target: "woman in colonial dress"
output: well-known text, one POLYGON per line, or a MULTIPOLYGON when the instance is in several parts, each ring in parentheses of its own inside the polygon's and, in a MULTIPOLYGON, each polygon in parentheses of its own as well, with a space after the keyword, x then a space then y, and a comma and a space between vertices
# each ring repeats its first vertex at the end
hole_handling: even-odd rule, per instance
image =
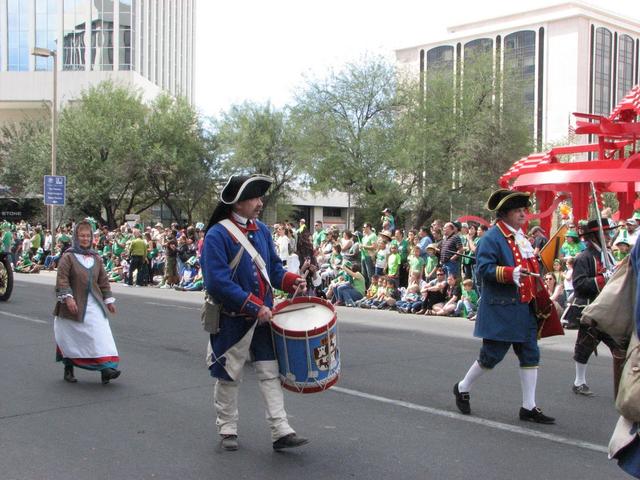
POLYGON ((74 373, 74 366, 85 369, 100 372, 102 384, 106 384, 119 376, 121 372, 117 368, 119 361, 118 353, 108 320, 107 311, 115 313, 114 299, 112 295, 108 278, 102 260, 97 252, 91 249, 92 229, 90 222, 82 221, 77 224, 73 232, 72 247, 66 251, 59 261, 56 282, 56 293, 57 299, 54 311, 54 329, 56 344, 56 360, 64 362, 64 380, 71 383, 77 382, 74 373))

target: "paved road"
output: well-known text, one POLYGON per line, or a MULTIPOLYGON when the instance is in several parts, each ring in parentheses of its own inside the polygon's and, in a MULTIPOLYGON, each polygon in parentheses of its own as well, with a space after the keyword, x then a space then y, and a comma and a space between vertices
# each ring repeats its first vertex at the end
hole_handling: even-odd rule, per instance
POLYGON ((316 477, 327 479, 509 479, 628 479, 605 455, 607 441, 617 417, 612 405, 610 356, 603 354, 592 361, 589 371, 590 385, 599 395, 588 399, 572 395, 573 364, 569 358, 575 333, 542 341, 543 365, 539 377, 538 403, 559 421, 553 426, 528 425, 517 420, 521 389, 514 355, 478 383, 472 394, 473 416, 461 416, 456 410, 450 389, 478 354, 479 341, 471 337, 472 325, 465 320, 431 318, 339 308, 339 337, 344 371, 339 385, 326 393, 307 395, 286 394, 286 403, 293 427, 313 441, 308 447, 281 454, 273 453, 254 374, 248 369, 240 396, 240 451, 222 453, 217 445, 212 404, 212 381, 202 363, 206 336, 200 328, 198 310, 202 294, 115 286, 119 312, 111 324, 121 356, 122 377, 103 387, 94 372, 78 371, 79 383, 72 385, 62 381, 62 365, 55 363, 51 317, 54 276, 45 271, 38 275, 18 275, 12 301, 0 305, 0 365, 0 480, 27 479, 294 479, 316 477))

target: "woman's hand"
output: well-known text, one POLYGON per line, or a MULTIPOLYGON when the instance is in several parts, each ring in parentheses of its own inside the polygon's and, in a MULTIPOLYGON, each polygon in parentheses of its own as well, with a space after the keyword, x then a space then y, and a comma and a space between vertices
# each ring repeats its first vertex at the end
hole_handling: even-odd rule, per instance
POLYGON ((106 305, 106 306, 110 313, 115 314, 116 312, 115 304, 114 303, 110 303, 106 305))
POLYGON ((78 312, 78 308, 75 299, 72 297, 67 297, 65 300, 65 304, 70 313, 76 316, 78 312))

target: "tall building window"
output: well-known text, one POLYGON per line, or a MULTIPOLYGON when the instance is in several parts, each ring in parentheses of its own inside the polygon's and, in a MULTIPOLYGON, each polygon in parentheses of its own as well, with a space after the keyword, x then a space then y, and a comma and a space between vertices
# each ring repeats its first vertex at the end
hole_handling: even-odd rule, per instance
MULTIPOLYGON (((57 50, 56 40, 57 26, 57 0, 35 0, 35 46, 41 48, 46 48, 50 50, 57 50)), ((35 57, 35 70, 52 70, 53 66, 53 59, 50 57, 35 57)))
POLYGON ((475 59, 478 57, 491 54, 493 49, 493 40, 489 38, 479 38, 466 43, 464 46, 464 62, 475 59))
POLYGON ((521 86, 523 99, 523 106, 530 115, 528 115, 531 133, 533 136, 534 126, 535 88, 536 59, 535 58, 536 34, 534 31, 518 31, 504 37, 504 55, 505 73, 510 74, 514 74, 522 82, 521 86))
POLYGON ((85 70, 85 46, 86 20, 90 6, 89 0, 64 0, 63 39, 63 70, 85 70))
POLYGON ((610 100, 611 96, 611 67, 612 45, 612 35, 610 31, 602 27, 598 27, 595 32, 594 71, 594 114, 609 115, 611 108, 610 100))
POLYGON ((426 68, 427 76, 431 73, 441 73, 453 75, 454 57, 454 46, 438 46, 427 51, 427 64, 426 68))
POLYGON ((28 2, 17 0, 7 0, 8 38, 8 60, 7 65, 9 71, 27 71, 29 67, 29 41, 28 37, 29 29, 28 21, 29 19, 28 2))
POLYGON ((112 1, 108 0, 92 0, 91 23, 91 66, 92 70, 113 70, 113 49, 114 5, 112 1))
POLYGON ((119 33, 119 70, 130 70, 134 69, 134 61, 135 17, 135 0, 120 0, 120 9, 119 18, 120 22, 119 33))
POLYGON ((617 99, 620 100, 630 91, 633 86, 634 44, 634 40, 629 36, 623 33, 618 40, 618 57, 617 80, 617 99))

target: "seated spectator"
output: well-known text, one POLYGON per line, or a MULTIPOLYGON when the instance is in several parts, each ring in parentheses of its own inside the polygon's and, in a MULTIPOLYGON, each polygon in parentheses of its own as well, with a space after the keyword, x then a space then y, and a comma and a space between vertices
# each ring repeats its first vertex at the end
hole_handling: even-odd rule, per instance
POLYGON ((109 282, 120 282, 124 280, 123 266, 120 257, 114 257, 113 264, 110 272, 108 272, 109 282))
POLYGON ((445 303, 441 305, 434 305, 432 314, 438 316, 450 316, 455 310, 458 302, 461 298, 461 289, 459 285, 459 281, 457 276, 453 274, 449 274, 447 277, 447 285, 445 291, 445 303))
POLYGON ((433 308, 436 306, 442 306, 446 301, 445 290, 447 286, 447 282, 444 270, 439 268, 436 272, 436 278, 427 283, 421 290, 422 300, 421 309, 416 313, 420 313, 429 315, 433 314, 433 308))
POLYGON ((181 286, 176 286, 175 289, 181 291, 202 291, 204 287, 203 286, 203 278, 201 270, 198 271, 191 281, 181 286))
POLYGON ((478 299, 479 299, 478 295, 474 288, 473 280, 469 279, 465 279, 462 283, 463 287, 461 293, 462 297, 458 302, 454 314, 456 317, 461 315, 471 320, 475 319, 475 314, 477 310, 478 299))
POLYGON ((378 294, 376 300, 372 301, 371 308, 376 309, 382 309, 395 308, 396 303, 400 299, 400 295, 399 291, 397 287, 397 283, 396 279, 391 278, 387 277, 385 283, 384 290, 378 294))
POLYGON ((335 291, 338 302, 352 308, 357 301, 363 298, 365 293, 365 280, 363 275, 361 274, 357 265, 353 265, 349 260, 344 260, 342 267, 343 271, 347 274, 349 281, 338 286, 335 291))
POLYGON ((386 280, 385 276, 380 276, 374 275, 371 280, 371 284, 368 290, 365 298, 360 301, 357 305, 362 308, 371 308, 374 301, 378 299, 379 295, 384 296, 384 292, 386 280))
POLYGON ((191 283, 199 271, 199 267, 198 262, 196 256, 193 256, 188 259, 186 263, 179 283, 176 288, 185 286, 191 283))
POLYGON ((407 288, 404 294, 401 298, 401 300, 396 303, 396 308, 399 312, 404 313, 409 313, 414 312, 416 308, 419 309, 422 303, 420 296, 420 285, 417 283, 411 283, 407 288))
POLYGON ((14 271, 21 273, 38 273, 40 270, 40 266, 31 259, 30 254, 30 250, 25 250, 14 266, 14 271))

